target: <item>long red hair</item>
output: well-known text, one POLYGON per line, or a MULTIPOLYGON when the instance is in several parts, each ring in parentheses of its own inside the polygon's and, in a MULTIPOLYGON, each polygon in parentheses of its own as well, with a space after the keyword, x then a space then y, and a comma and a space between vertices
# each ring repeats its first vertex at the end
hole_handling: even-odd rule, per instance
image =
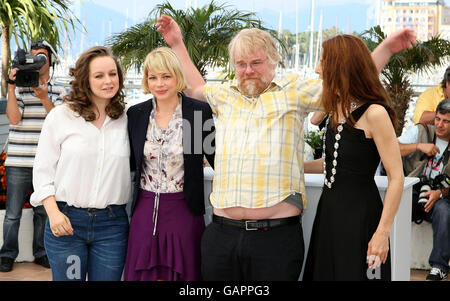
POLYGON ((357 101, 361 103, 376 103, 385 104, 394 127, 395 129, 397 125, 397 120, 396 115, 391 105, 391 101, 379 78, 379 74, 373 61, 369 50, 362 40, 352 35, 339 35, 324 42, 321 61, 323 84, 322 104, 327 113, 332 113, 332 123, 335 128, 339 122, 337 113, 339 107, 347 120, 347 124, 354 126, 355 121, 351 115, 351 103, 357 101))

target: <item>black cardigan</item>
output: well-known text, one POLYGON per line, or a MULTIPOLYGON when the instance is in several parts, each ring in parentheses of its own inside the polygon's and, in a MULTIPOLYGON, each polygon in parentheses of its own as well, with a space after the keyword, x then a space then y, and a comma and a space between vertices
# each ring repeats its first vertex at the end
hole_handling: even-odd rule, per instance
MULTIPOLYGON (((202 132, 202 143, 201 154, 194 154, 194 142, 199 139, 195 139, 194 130, 198 125, 198 121, 194 126, 194 111, 201 111, 202 129, 206 121, 213 118, 210 106, 206 103, 182 95, 182 118, 190 123, 190 134, 189 127, 183 127, 183 147, 185 150, 183 155, 184 161, 184 184, 183 191, 188 207, 193 214, 202 216, 205 212, 204 191, 203 158, 204 154, 210 164, 214 169, 214 157, 215 153, 209 154, 205 154, 204 143, 208 136, 208 143, 215 147, 215 130, 214 123, 209 123, 213 125, 211 129, 205 128, 202 132), (211 143, 209 135, 214 135, 211 143), (190 146, 185 145, 185 141, 190 142, 190 146), (186 151, 186 147, 190 147, 190 152, 186 151)), ((130 163, 131 171, 135 170, 134 181, 135 185, 133 194, 132 213, 133 213, 138 197, 143 158, 143 153, 149 121, 149 117, 153 106, 151 99, 141 103, 137 104, 129 108, 127 112, 128 120, 128 131, 131 149, 130 163)))

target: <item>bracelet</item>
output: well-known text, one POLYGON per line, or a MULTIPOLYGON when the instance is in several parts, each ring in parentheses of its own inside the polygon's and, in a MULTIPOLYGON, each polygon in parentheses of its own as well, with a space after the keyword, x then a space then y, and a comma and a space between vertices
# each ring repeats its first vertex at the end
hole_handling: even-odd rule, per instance
POLYGON ((8 85, 9 84, 15 85, 16 83, 16 81, 12 80, 9 78, 7 80, 8 85))

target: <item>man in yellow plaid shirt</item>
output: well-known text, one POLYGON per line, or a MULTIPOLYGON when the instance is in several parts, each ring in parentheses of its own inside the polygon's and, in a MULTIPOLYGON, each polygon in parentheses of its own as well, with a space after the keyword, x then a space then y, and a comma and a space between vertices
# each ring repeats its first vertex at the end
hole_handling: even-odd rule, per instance
MULTIPOLYGON (((215 170, 210 201, 213 207, 213 221, 206 229, 202 239, 202 273, 204 280, 298 280, 302 268, 304 253, 304 244, 301 223, 301 213, 307 207, 303 170, 303 121, 309 112, 321 110, 322 80, 305 80, 294 74, 275 79, 275 70, 280 59, 275 40, 266 32, 255 28, 241 30, 229 44, 230 61, 236 72, 236 80, 221 84, 206 84, 191 60, 183 42, 180 27, 171 17, 164 15, 158 19, 157 28, 167 43, 177 54, 181 60, 190 89, 185 92, 192 97, 208 102, 217 118, 216 127, 216 141, 215 170)), ((393 53, 409 46, 410 36, 404 32, 390 38, 374 51, 373 56, 380 71, 393 53)))

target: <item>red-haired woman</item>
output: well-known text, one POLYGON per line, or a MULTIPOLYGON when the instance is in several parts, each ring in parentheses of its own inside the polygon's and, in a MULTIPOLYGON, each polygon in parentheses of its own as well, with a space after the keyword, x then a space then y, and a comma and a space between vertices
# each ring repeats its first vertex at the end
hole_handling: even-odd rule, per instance
POLYGON ((359 38, 349 35, 339 35, 323 43, 323 49, 321 59, 316 71, 323 78, 323 92, 322 99, 327 119, 324 131, 324 150, 322 159, 305 163, 305 172, 325 172, 325 183, 318 206, 305 267, 304 280, 368 280, 372 274, 383 280, 390 280, 389 234, 401 197, 404 179, 400 152, 394 129, 396 122, 396 116, 390 105, 390 100, 379 79, 379 73, 368 48, 359 38), (374 178, 380 159, 387 172, 389 182, 383 206, 374 178), (372 269, 381 269, 376 272, 372 269))

